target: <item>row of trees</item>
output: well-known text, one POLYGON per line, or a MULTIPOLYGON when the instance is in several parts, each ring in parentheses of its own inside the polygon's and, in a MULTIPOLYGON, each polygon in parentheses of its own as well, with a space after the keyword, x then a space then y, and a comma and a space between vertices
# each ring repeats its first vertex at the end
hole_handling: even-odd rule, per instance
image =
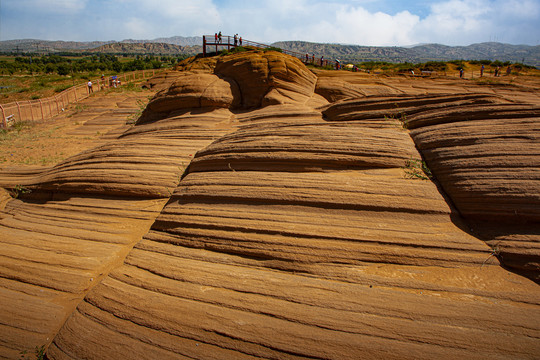
POLYGON ((448 64, 452 64, 459 68, 467 69, 467 64, 476 65, 484 65, 491 68, 512 66, 513 68, 518 70, 525 69, 535 69, 535 67, 517 63, 512 63, 508 61, 504 62, 497 60, 493 61, 489 60, 453 60, 449 61, 427 61, 429 62, 415 64, 407 62, 401 63, 394 63, 379 61, 370 61, 357 64, 359 68, 370 70, 376 69, 389 70, 401 72, 408 72, 416 70, 427 71, 435 71, 442 72, 448 70, 448 64))
POLYGON ((87 56, 74 56, 74 54, 66 53, 59 55, 53 55, 33 56, 31 55, 15 57, 14 61, 0 60, 0 70, 3 74, 26 73, 56 73, 60 75, 65 75, 86 72, 98 72, 113 71, 117 73, 131 71, 149 69, 157 69, 173 65, 184 58, 186 56, 165 56, 137 55, 133 58, 127 61, 120 61, 116 55, 103 54, 87 56))

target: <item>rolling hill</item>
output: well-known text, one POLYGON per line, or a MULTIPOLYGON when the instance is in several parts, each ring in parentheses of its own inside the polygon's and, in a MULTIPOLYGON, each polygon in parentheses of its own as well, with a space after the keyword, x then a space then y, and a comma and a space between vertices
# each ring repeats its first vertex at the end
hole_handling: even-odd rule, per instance
MULTIPOLYGON (((540 46, 516 45, 491 42, 481 43, 464 46, 449 46, 438 44, 424 44, 411 47, 391 47, 317 43, 302 41, 279 41, 271 45, 288 50, 312 54, 330 59, 338 59, 349 62, 376 61, 399 62, 411 62, 416 63, 429 61, 468 60, 497 60, 523 63, 529 65, 540 67, 540 46)), ((70 41, 50 41, 31 39, 27 39, 0 41, 0 52, 8 53, 29 52, 45 53, 67 51, 85 51, 109 53, 166 54, 184 54, 189 55, 202 52, 202 37, 193 37, 173 36, 173 37, 144 40, 127 39, 119 42, 109 41, 76 42, 70 41)))

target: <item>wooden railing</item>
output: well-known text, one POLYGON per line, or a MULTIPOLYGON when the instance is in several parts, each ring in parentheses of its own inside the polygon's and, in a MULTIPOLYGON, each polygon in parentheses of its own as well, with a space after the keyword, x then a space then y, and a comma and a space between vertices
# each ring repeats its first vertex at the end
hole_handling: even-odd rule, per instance
MULTIPOLYGON (((240 46, 250 46, 263 49, 272 48, 273 46, 243 39, 242 41, 238 38, 235 44, 234 36, 222 36, 220 40, 215 38, 215 35, 203 35, 203 56, 207 56, 207 47, 214 49, 216 53, 225 49, 230 50, 233 48, 240 46)), ((315 54, 309 54, 292 51, 280 48, 281 52, 298 58, 305 63, 322 66, 326 66, 330 65, 335 68, 339 68, 341 65, 339 61, 325 59, 321 56, 315 56, 315 54)))
MULTIPOLYGON (((87 82, 85 83, 71 87, 51 97, 36 100, 18 101, 5 104, 0 104, 0 113, 1 119, 0 124, 0 128, 7 128, 14 123, 20 121, 36 121, 49 119, 65 110, 69 104, 78 102, 90 96, 91 92, 87 82)), ((126 73, 117 76, 116 86, 122 86, 130 82, 139 80, 143 80, 155 75, 157 70, 143 70, 126 73)), ((99 78, 91 80, 92 84, 92 92, 96 92, 104 90, 114 86, 111 76, 103 80, 99 78)))

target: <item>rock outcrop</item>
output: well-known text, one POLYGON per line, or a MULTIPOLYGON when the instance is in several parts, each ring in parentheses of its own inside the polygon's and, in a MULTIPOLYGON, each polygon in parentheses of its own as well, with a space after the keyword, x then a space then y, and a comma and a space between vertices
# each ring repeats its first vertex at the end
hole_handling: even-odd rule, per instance
MULTIPOLYGON (((0 261, 8 313, 18 300, 33 306, 33 295, 42 287, 71 298, 69 305, 58 309, 53 300, 39 303, 40 316, 27 308, 10 317, 6 329, 23 329, 33 335, 17 342, 14 334, 1 344, 2 355, 9 356, 22 344, 35 344, 50 335, 47 356, 51 359, 90 358, 215 358, 330 359, 535 358, 540 347, 540 293, 537 283, 502 268, 506 253, 497 252, 470 226, 473 220, 491 221, 491 215, 513 203, 530 229, 505 242, 524 245, 521 236, 529 236, 529 248, 512 244, 516 257, 537 256, 535 235, 538 182, 534 179, 537 107, 493 94, 434 93, 399 84, 366 86, 365 97, 359 92, 361 80, 343 91, 307 70, 298 60, 276 52, 253 52, 216 58, 212 68, 176 76, 169 87, 159 92, 134 126, 107 144, 74 157, 33 178, 33 198, 9 201, 0 224, 0 239, 9 246, 0 261), (481 111, 497 125, 500 119, 516 119, 509 134, 524 146, 514 146, 513 167, 502 166, 505 153, 493 145, 505 134, 503 125, 482 128, 481 111), (88 213, 66 221, 76 194, 87 194, 81 208, 111 214, 107 226, 88 213), (66 250, 77 245, 64 228, 76 225, 88 232, 77 237, 93 247, 68 257, 66 250), (520 185, 514 194, 493 175, 510 171, 520 185), (142 221, 123 242, 119 222, 142 221), (39 269, 57 269, 56 263, 71 275, 44 278, 39 269), (145 203, 154 205, 146 216, 125 211, 127 204, 140 210, 145 203), (429 181, 426 168, 412 168, 424 158, 437 179, 429 181), (488 168, 489 160, 499 171, 476 177, 470 174, 488 168), (32 240, 32 229, 47 234, 44 239, 32 240), (36 319, 47 325, 37 337, 36 319), (45 261, 39 259, 45 251, 57 254, 45 261), (23 225, 28 218, 35 219, 36 226, 23 225), (96 286, 87 283, 96 273, 96 286), (43 209, 56 209, 45 217, 43 209), (118 213, 109 209, 116 203, 118 213)), ((535 270, 530 260, 525 267, 535 270)))

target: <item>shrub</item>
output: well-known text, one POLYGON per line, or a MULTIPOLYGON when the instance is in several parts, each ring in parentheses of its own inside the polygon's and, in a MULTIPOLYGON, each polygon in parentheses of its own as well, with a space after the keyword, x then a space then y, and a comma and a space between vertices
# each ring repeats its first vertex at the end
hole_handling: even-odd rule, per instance
POLYGON ((264 52, 271 51, 283 52, 284 51, 280 48, 274 47, 267 47, 269 48, 264 48, 263 50, 264 52))
POLYGON ((71 86, 69 85, 62 85, 55 87, 54 90, 55 93, 59 93, 69 88, 71 86))
POLYGON ((420 65, 421 70, 426 71, 443 71, 447 70, 447 65, 445 62, 439 61, 430 61, 420 65))

